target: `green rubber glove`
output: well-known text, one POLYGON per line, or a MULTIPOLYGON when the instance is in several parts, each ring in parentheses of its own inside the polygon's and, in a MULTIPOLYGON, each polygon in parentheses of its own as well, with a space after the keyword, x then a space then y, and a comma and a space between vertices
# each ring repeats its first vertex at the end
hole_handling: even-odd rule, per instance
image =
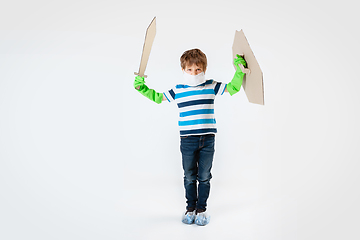
POLYGON ((234 63, 236 67, 236 71, 232 80, 228 85, 227 83, 227 89, 231 96, 240 91, 244 75, 245 75, 242 71, 239 65, 237 64, 242 64, 245 68, 247 65, 247 64, 245 60, 239 55, 237 53, 237 58, 234 58, 234 63))
POLYGON ((144 77, 136 76, 135 78, 134 85, 135 89, 143 95, 149 99, 159 104, 162 102, 163 97, 163 93, 158 93, 154 90, 153 89, 149 89, 145 84, 144 77))

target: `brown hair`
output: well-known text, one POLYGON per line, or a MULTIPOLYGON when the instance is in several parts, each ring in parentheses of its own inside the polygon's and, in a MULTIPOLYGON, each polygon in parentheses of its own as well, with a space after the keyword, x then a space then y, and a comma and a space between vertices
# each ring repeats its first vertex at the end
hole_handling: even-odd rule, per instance
POLYGON ((188 50, 183 53, 180 59, 181 64, 181 68, 184 69, 188 66, 192 66, 194 64, 198 66, 203 68, 203 71, 205 71, 207 67, 207 60, 206 56, 201 50, 197 49, 190 49, 192 50, 188 50))

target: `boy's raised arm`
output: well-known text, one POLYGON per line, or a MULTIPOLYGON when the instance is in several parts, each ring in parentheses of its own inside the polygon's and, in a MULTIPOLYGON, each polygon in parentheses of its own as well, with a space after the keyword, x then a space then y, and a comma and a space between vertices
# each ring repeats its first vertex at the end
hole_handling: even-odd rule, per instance
POLYGON ((245 75, 242 71, 238 64, 242 64, 245 68, 247 65, 247 64, 245 60, 239 55, 236 56, 238 57, 234 59, 234 63, 236 67, 236 71, 232 80, 227 86, 225 90, 225 91, 230 93, 231 96, 240 91, 244 75, 245 75))
POLYGON ((163 95, 163 93, 159 93, 152 89, 149 89, 145 84, 144 77, 136 76, 134 82, 134 88, 143 95, 149 99, 159 104, 166 99, 163 95))

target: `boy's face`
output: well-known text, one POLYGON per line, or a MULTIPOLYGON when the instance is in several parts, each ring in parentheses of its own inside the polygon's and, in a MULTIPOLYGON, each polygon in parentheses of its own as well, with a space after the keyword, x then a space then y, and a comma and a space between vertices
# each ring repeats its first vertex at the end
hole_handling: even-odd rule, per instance
POLYGON ((193 64, 192 66, 187 66, 185 67, 187 68, 183 69, 182 70, 191 75, 197 75, 202 72, 204 71, 205 72, 202 67, 196 66, 198 65, 193 64))

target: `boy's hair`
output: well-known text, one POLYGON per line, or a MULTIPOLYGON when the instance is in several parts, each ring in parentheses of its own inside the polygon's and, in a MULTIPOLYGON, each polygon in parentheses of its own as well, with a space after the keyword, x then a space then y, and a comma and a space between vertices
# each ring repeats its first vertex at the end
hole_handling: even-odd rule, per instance
POLYGON ((184 69, 188 66, 192 66, 194 64, 198 66, 203 68, 203 71, 205 71, 207 67, 207 60, 206 56, 201 50, 197 49, 190 49, 192 50, 188 50, 183 53, 180 59, 181 64, 181 68, 184 69))

